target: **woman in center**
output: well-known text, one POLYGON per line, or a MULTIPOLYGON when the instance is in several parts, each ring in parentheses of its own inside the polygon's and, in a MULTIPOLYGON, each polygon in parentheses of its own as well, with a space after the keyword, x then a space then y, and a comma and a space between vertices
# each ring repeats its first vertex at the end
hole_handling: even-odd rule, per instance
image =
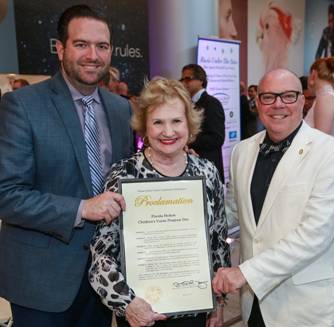
MULTIPOLYGON (((209 161, 187 153, 186 149, 200 131, 202 113, 195 110, 187 91, 181 83, 177 81, 159 78, 151 81, 144 88, 139 99, 139 107, 133 114, 132 125, 135 131, 143 137, 145 146, 144 150, 127 159, 121 161, 113 165, 107 178, 105 190, 118 192, 118 179, 141 178, 157 178, 183 176, 205 176, 207 199, 208 225, 213 270, 217 271, 220 266, 230 266, 230 258, 229 247, 226 241, 227 233, 227 225, 224 208, 224 189, 217 170, 213 164, 209 161)), ((135 327, 152 325, 174 327, 200 327, 209 326, 223 326, 223 316, 221 298, 217 302, 217 308, 209 315, 202 313, 165 319, 164 315, 156 313, 146 301, 136 296, 136 290, 126 283, 120 269, 120 237, 119 220, 115 219, 110 226, 104 223, 98 226, 91 245, 92 261, 89 277, 92 286, 100 296, 104 304, 116 313, 118 327, 128 326, 135 327)))

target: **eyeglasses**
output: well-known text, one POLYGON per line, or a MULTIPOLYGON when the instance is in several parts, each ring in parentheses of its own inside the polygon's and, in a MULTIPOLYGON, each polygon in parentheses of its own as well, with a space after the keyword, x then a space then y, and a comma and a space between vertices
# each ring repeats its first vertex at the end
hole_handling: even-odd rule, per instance
POLYGON ((258 97, 262 105, 270 105, 275 103, 277 99, 277 97, 280 97, 281 101, 285 104, 291 104, 296 102, 301 92, 297 91, 284 91, 286 92, 278 93, 272 93, 268 92, 259 94, 258 97))
POLYGON ((183 77, 178 81, 183 82, 187 82, 187 83, 191 81, 197 79, 193 76, 186 76, 188 77, 183 77))

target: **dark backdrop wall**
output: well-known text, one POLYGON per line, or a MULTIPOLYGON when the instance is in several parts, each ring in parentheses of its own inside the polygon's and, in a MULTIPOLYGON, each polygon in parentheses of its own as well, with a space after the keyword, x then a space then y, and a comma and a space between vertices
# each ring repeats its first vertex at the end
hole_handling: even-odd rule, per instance
POLYGON ((59 0, 46 2, 43 0, 14 0, 15 17, 18 53, 19 69, 20 74, 41 74, 52 75, 57 71, 59 64, 54 45, 57 36, 56 29, 58 18, 65 8, 75 4, 83 3, 100 8, 106 12, 108 16, 113 35, 113 54, 111 64, 119 69, 121 73, 121 79, 127 82, 132 93, 137 93, 141 90, 144 79, 148 74, 149 69, 148 46, 148 19, 147 0, 90 0, 86 1, 70 0, 59 0))

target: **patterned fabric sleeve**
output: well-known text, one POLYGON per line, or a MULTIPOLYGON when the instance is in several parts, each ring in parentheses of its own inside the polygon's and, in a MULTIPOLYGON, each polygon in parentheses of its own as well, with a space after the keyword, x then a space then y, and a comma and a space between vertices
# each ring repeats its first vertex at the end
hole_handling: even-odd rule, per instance
MULTIPOLYGON (((93 288, 99 295, 103 303, 115 312, 119 316, 124 316, 126 307, 135 297, 134 291, 126 284, 124 277, 120 270, 120 244, 119 219, 115 219, 110 225, 103 223, 99 224, 93 237, 91 245, 92 262, 89 274, 89 279, 93 288)), ((105 189, 110 191, 117 192, 118 188, 117 182, 122 177, 127 176, 125 166, 121 163, 112 166, 111 172, 107 178, 105 189)))
POLYGON ((218 171, 214 168, 214 169, 211 187, 213 188, 208 192, 212 193, 209 197, 213 198, 209 200, 213 206, 213 221, 211 221, 209 229, 211 245, 213 269, 215 273, 220 267, 225 266, 231 266, 229 245, 226 241, 228 230, 224 204, 224 189, 218 171))

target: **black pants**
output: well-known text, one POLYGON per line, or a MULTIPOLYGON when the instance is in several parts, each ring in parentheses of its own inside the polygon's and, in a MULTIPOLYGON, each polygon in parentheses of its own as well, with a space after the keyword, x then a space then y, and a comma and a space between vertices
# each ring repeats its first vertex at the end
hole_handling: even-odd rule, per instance
POLYGON ((90 264, 89 262, 77 295, 73 303, 66 311, 57 313, 53 312, 46 312, 23 307, 12 303, 11 306, 14 323, 14 327, 25 327, 29 326, 40 327, 111 327, 112 311, 102 304, 99 297, 91 287, 88 280, 88 269, 90 264))
MULTIPOLYGON (((201 313, 203 314, 199 314, 195 317, 191 317, 175 319, 168 319, 164 321, 157 321, 154 326, 155 327, 205 327, 206 323, 206 313, 201 313)), ((123 318, 117 317, 117 323, 118 327, 130 327, 130 326, 127 321, 123 318)))
POLYGON ((248 321, 248 327, 265 327, 265 323, 264 323, 262 315, 260 309, 258 299, 255 295, 253 303, 250 317, 248 321))

